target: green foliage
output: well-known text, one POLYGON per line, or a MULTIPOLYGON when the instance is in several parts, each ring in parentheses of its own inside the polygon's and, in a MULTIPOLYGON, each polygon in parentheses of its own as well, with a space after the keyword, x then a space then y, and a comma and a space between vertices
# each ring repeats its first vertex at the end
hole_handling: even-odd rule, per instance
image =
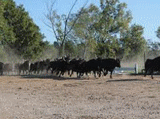
POLYGON ((6 44, 10 44, 11 45, 15 40, 15 36, 13 32, 13 30, 7 23, 3 16, 5 3, 1 1, 0 8, 0 38, 1 44, 5 45, 6 44))
POLYGON ((122 33, 128 29, 128 26, 132 18, 132 17, 129 11, 126 10, 127 6, 125 3, 119 3, 119 1, 117 0, 101 0, 100 3, 100 9, 99 20, 94 25, 97 36, 97 39, 96 39, 100 45, 99 44, 97 50, 102 49, 100 54, 96 54, 98 55, 106 57, 114 57, 118 55, 118 52, 120 48, 120 44, 119 39, 120 38, 122 33))
POLYGON ((98 7, 92 4, 88 7, 82 10, 84 10, 84 11, 80 18, 78 19, 73 29, 74 31, 75 36, 77 36, 77 39, 81 45, 82 46, 83 53, 82 57, 87 58, 88 54, 92 54, 91 56, 111 57, 115 57, 119 55, 121 48, 120 49, 121 43, 120 39, 123 33, 127 31, 129 27, 129 23, 131 22, 132 17, 130 11, 126 11, 127 6, 125 3, 121 3, 117 0, 100 0, 100 7, 98 7))
POLYGON ((34 59, 40 56, 45 47, 45 43, 43 41, 44 36, 40 33, 40 29, 39 28, 33 21, 29 16, 28 12, 26 12, 23 6, 24 5, 17 6, 13 0, 6 0, 5 3, 4 7, 4 11, 3 15, 8 26, 9 26, 9 30, 3 30, 8 32, 5 33, 9 36, 8 34, 12 34, 14 35, 10 35, 15 38, 8 38, 6 37, 7 44, 12 48, 15 49, 16 53, 26 59, 34 59))
MULTIPOLYGON (((147 43, 148 47, 146 54, 147 59, 148 58, 152 58, 156 57, 160 55, 160 42, 158 41, 154 42, 150 40, 149 39, 147 43)), ((156 36, 160 39, 160 27, 158 27, 156 32, 156 36)))
POLYGON ((42 52, 41 58, 40 56, 38 59, 35 60, 47 59, 48 57, 50 59, 54 59, 58 57, 58 51, 54 45, 55 44, 50 44, 50 43, 46 41, 46 47, 47 45, 46 49, 42 52))
POLYGON ((148 48, 146 52, 146 57, 148 58, 152 58, 156 57, 160 55, 160 42, 148 42, 148 48))
POLYGON ((160 26, 159 26, 156 32, 157 37, 160 39, 160 26))
POLYGON ((145 51, 147 43, 146 42, 143 36, 143 27, 139 25, 134 25, 136 24, 132 25, 128 31, 124 33, 122 38, 121 39, 122 47, 126 58, 132 57, 142 53, 145 51))
POLYGON ((75 56, 76 51, 75 52, 75 48, 76 50, 74 42, 72 41, 66 41, 65 44, 65 54, 73 56, 75 56))
MULTIPOLYGON (((43 41, 44 35, 40 33, 40 29, 33 21, 29 16, 28 12, 25 11, 23 5, 17 6, 13 0, 2 0, 0 6, 0 46, 2 46, 0 49, 0 54, 5 60, 3 49, 10 47, 18 55, 26 59, 30 59, 34 60, 43 58, 50 58, 52 59, 65 54, 73 57, 77 56, 82 57, 86 59, 94 58, 95 56, 108 57, 116 57, 121 55, 125 58, 131 58, 135 56, 140 54, 146 50, 147 43, 143 37, 143 27, 139 25, 135 25, 129 26, 132 19, 132 15, 127 9, 127 3, 120 3, 119 0, 100 0, 100 7, 93 4, 90 5, 86 8, 81 9, 81 10, 74 14, 71 14, 72 8, 68 15, 59 15, 55 10, 51 9, 50 10, 46 17, 49 20, 50 24, 46 24, 52 29, 57 41, 53 45, 43 41)), ((160 38, 160 26, 156 32, 157 37, 160 38)), ((151 46, 156 48, 156 44, 151 46)))
MULTIPOLYGON (((91 4, 88 8, 83 9, 83 11, 79 11, 79 12, 83 12, 83 13, 79 19, 77 21, 73 29, 74 33, 75 37, 76 35, 79 41, 78 42, 84 45, 80 45, 83 46, 81 50, 83 51, 82 55, 80 55, 84 58, 87 58, 89 54, 93 54, 94 50, 96 46, 95 33, 94 35, 95 31, 93 28, 93 24, 97 21, 98 17, 98 13, 99 11, 98 7, 94 6, 96 5, 91 4)), ((75 21, 70 21, 73 22, 75 21)))
MULTIPOLYGON (((93 57, 99 56, 104 58, 109 57, 131 58, 143 53, 146 49, 147 43, 143 37, 143 27, 139 25, 130 25, 132 18, 131 12, 127 8, 127 3, 120 3, 119 0, 100 0, 100 5, 99 7, 93 4, 92 4, 85 8, 81 9, 76 14, 71 14, 72 9, 74 6, 71 9, 68 15, 58 15, 56 11, 52 9, 49 9, 49 13, 46 16, 50 23, 49 27, 52 29, 57 40, 54 44, 55 48, 59 50, 59 55, 62 55, 64 52, 66 55, 71 54, 72 56, 76 56, 82 57, 86 59, 95 58, 93 57)), ((160 27, 157 32, 157 36, 159 37, 160 31, 160 27)))

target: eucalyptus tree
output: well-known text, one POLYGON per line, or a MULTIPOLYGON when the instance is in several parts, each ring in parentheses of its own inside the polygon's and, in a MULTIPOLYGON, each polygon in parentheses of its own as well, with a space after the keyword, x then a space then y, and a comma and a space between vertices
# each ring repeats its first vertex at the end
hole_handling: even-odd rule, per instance
POLYGON ((131 58, 140 54, 143 54, 145 50, 147 47, 147 43, 143 36, 144 29, 141 25, 137 25, 135 24, 133 25, 124 33, 122 39, 121 37, 121 41, 122 45, 121 43, 124 52, 124 56, 127 58, 131 58))
MULTIPOLYGON (((83 9, 83 13, 80 18, 79 18, 75 24, 75 26, 73 28, 73 32, 72 32, 77 38, 77 43, 82 45, 80 45, 82 49, 81 49, 83 53, 82 57, 85 58, 89 58, 91 53, 92 55, 95 51, 95 48, 97 44, 96 45, 95 34, 95 29, 93 28, 95 23, 97 22, 99 15, 99 8, 93 4, 92 4, 87 7, 88 8, 83 9)), ((71 23, 73 22, 75 21, 71 21, 71 23)))
POLYGON ((96 38, 98 43, 97 52, 98 52, 97 55, 100 55, 106 57, 116 56, 119 50, 120 45, 120 41, 121 35, 123 32, 127 31, 130 21, 131 23, 132 17, 130 11, 127 10, 127 4, 125 3, 120 3, 119 0, 100 0, 100 7, 99 20, 94 25, 94 27, 96 31, 96 38), (100 50, 100 54, 99 52, 100 50))

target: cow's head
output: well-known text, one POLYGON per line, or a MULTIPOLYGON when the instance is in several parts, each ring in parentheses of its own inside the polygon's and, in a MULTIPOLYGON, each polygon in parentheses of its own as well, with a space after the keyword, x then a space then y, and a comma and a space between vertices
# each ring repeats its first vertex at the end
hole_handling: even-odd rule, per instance
POLYGON ((121 67, 120 62, 120 60, 118 59, 116 59, 116 67, 120 67, 119 68, 121 67))

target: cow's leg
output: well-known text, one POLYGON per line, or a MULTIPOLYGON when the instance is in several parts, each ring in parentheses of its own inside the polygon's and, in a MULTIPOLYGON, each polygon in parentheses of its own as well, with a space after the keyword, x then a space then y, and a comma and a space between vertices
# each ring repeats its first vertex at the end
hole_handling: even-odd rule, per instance
POLYGON ((84 72, 80 72, 80 76, 83 76, 84 74, 84 72))
POLYGON ((58 78, 59 77, 61 77, 62 73, 60 70, 58 78))
POLYGON ((59 71, 59 77, 63 76, 64 74, 64 72, 63 71, 59 71))
POLYGON ((111 71, 110 76, 111 80, 112 78, 112 72, 114 71, 111 71))
POLYGON ((81 71, 78 71, 78 78, 81 78, 81 73, 82 75, 81 71))
POLYGON ((19 73, 20 76, 21 70, 19 70, 18 74, 19 73))
POLYGON ((101 70, 98 71, 98 76, 101 77, 101 70))
POLYGON ((103 71, 104 76, 106 76, 108 73, 108 71, 106 70, 103 71))
POLYGON ((95 79, 96 77, 96 71, 93 71, 94 75, 95 79))
POLYGON ((46 69, 46 73, 48 74, 48 69, 46 69))
MULTIPOLYGON (((57 77, 58 75, 60 72, 61 71, 57 71, 56 73, 57 77)), ((59 76, 60 78, 60 75, 59 76)))
POLYGON ((145 72, 144 76, 145 78, 148 70, 149 69, 146 69, 145 72))
POLYGON ((48 74, 48 70, 46 66, 45 70, 45 74, 48 74))
POLYGON ((26 75, 29 74, 28 70, 26 70, 26 75))
POLYGON ((38 75, 40 71, 40 70, 38 68, 37 73, 38 75))
POLYGON ((51 74, 53 74, 53 68, 51 71, 51 74))
POLYGON ((44 70, 42 68, 41 73, 42 75, 44 70))
POLYGON ((89 81, 89 76, 87 70, 85 73, 88 78, 89 81))
POLYGON ((73 71, 72 69, 70 76, 70 78, 73 74, 73 71))
POLYGON ((77 78, 79 78, 79 72, 77 70, 76 74, 77 72, 77 78))
POLYGON ((49 65, 46 69, 47 74, 48 74, 48 70, 49 71, 51 67, 49 65))
POLYGON ((152 80, 153 78, 153 73, 151 76, 152 80))
POLYGON ((151 72, 151 77, 153 80, 153 69, 151 72))
POLYGON ((73 75, 73 71, 72 69, 70 73, 70 69, 69 71, 69 74, 67 74, 71 77, 73 75))
POLYGON ((151 78, 153 79, 153 71, 151 74, 151 78))
POLYGON ((65 71, 61 71, 61 75, 64 76, 65 71))
POLYGON ((68 74, 70 77, 70 70, 68 70, 68 74))

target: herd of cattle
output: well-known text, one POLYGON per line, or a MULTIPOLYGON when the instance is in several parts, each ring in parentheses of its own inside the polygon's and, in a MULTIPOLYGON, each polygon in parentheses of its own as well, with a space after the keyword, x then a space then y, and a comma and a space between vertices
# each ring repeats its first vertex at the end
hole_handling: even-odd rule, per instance
MULTIPOLYGON (((31 63, 28 61, 26 61, 22 63, 11 64, 7 63, 5 64, 1 62, 0 63, 0 73, 2 76, 5 72, 5 74, 9 74, 11 72, 17 73, 18 75, 25 74, 41 74, 44 72, 48 74, 49 70, 52 74, 55 73, 59 77, 63 75, 66 71, 70 77, 74 74, 72 73, 76 71, 77 77, 80 77, 84 75, 84 74, 89 75, 87 74, 93 72, 94 76, 98 75, 99 77, 103 75, 106 76, 110 71, 110 78, 112 78, 112 74, 115 67, 121 67, 119 59, 111 59, 113 58, 101 59, 103 58, 92 59, 88 61, 85 60, 80 58, 79 59, 73 58, 75 59, 71 59, 68 57, 64 57, 62 58, 56 59, 52 61, 51 61, 48 59, 42 61, 38 61, 33 63, 31 63)), ((153 59, 147 59, 145 63, 145 71, 144 76, 146 76, 148 74, 152 75, 151 76, 152 79, 153 77, 154 71, 160 71, 160 56, 153 59)))
POLYGON ((87 74, 93 72, 94 76, 98 75, 100 77, 103 73, 103 75, 107 75, 109 70, 111 72, 110 74, 110 78, 112 78, 112 73, 115 67, 120 67, 120 60, 118 59, 114 59, 110 58, 106 59, 96 58, 98 59, 92 59, 88 61, 85 60, 80 58, 79 59, 73 58, 75 59, 71 59, 68 57, 63 57, 63 58, 52 60, 54 61, 51 61, 48 59, 42 61, 38 61, 33 63, 28 62, 30 61, 26 61, 23 63, 16 63, 14 66, 10 64, 5 64, 1 62, 0 63, 0 72, 2 76, 5 73, 13 72, 13 71, 20 75, 23 74, 42 74, 43 72, 48 73, 49 71, 53 74, 54 72, 57 76, 61 77, 60 76, 64 75, 65 72, 67 72, 70 77, 74 74, 72 73, 75 72, 77 73, 77 77, 80 77, 84 75, 84 74, 89 75, 87 74))

